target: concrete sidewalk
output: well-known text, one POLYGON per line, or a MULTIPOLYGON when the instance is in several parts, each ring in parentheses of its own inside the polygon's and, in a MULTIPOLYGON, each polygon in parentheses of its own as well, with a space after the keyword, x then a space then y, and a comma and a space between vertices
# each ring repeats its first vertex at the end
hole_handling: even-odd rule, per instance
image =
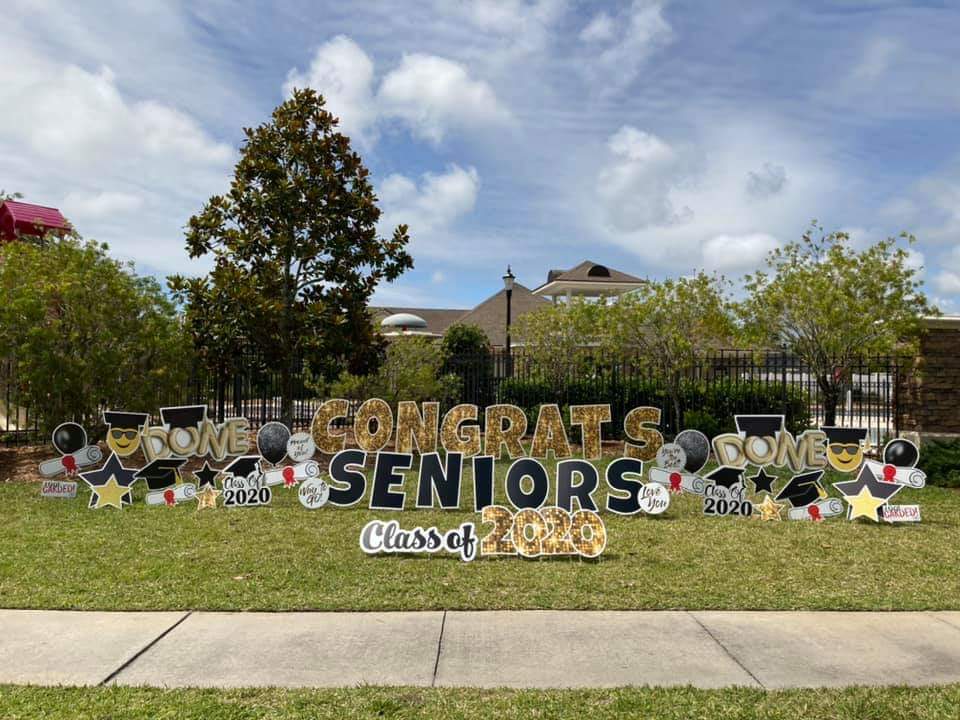
POLYGON ((552 688, 639 685, 692 685, 705 688, 739 685, 768 688, 899 684, 918 685, 960 682, 960 612, 866 613, 816 612, 576 612, 572 611, 324 613, 235 613, 189 612, 123 613, 0 610, 0 683, 230 687, 265 686, 308 687, 354 686, 361 683, 389 685, 552 688))

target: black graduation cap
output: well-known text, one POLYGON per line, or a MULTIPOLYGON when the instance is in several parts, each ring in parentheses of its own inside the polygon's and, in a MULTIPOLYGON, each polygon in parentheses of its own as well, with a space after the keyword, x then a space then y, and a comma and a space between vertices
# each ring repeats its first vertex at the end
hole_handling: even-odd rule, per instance
POLYGON ((744 469, 730 466, 722 466, 717 468, 705 476, 705 480, 713 481, 716 486, 724 487, 728 489, 738 484, 743 484, 744 469))
POLYGON ((260 455, 248 455, 246 456, 240 456, 236 458, 226 467, 221 472, 226 475, 230 475, 243 478, 249 477, 252 473, 260 473, 260 455))
POLYGON ((787 500, 794 507, 804 507, 828 496, 820 481, 823 475, 823 470, 816 470, 793 476, 774 499, 778 500, 787 500))
POLYGON ((192 406, 184 406, 161 408, 160 413, 164 424, 168 425, 170 429, 194 427, 199 427, 200 423, 206 419, 207 405, 194 405, 192 406))
POLYGON ((745 437, 777 437, 779 433, 783 431, 784 427, 784 415, 736 415, 735 420, 736 426, 740 434, 745 437))
POLYGON ((149 417, 148 413, 106 410, 103 413, 103 421, 112 428, 125 429, 140 429, 147 424, 149 417))
POLYGON ((829 444, 837 443, 844 444, 859 444, 867 438, 868 428, 856 428, 832 426, 821 426, 819 429, 825 433, 829 444))
POLYGON ((149 490, 160 490, 176 484, 180 468, 187 462, 187 458, 157 458, 136 473, 134 477, 145 479, 149 490))

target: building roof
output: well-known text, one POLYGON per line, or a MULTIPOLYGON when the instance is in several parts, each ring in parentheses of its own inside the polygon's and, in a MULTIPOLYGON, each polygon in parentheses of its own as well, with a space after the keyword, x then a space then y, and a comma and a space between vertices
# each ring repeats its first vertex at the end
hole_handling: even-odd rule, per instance
POLYGON ((569 289, 583 294, 587 294, 604 289, 614 290, 622 292, 645 283, 646 281, 630 274, 587 260, 568 270, 549 270, 546 283, 531 291, 538 296, 560 294, 569 289))
MULTIPOLYGON (((502 289, 460 318, 458 322, 465 324, 475 325, 481 328, 494 346, 506 346, 506 290, 502 289)), ((548 301, 533 294, 531 290, 518 283, 514 283, 513 291, 511 299, 511 322, 515 322, 517 318, 522 315, 549 305, 548 301)))
POLYGON ((7 200, 0 204, 0 239, 11 240, 16 238, 17 233, 33 235, 41 235, 45 232, 52 230, 66 230, 71 227, 58 209, 11 200, 7 200))
POLYGON ((414 314, 427 322, 426 332, 442 335, 448 327, 469 311, 465 309, 443 309, 375 306, 370 308, 377 324, 388 316, 401 313, 414 314))

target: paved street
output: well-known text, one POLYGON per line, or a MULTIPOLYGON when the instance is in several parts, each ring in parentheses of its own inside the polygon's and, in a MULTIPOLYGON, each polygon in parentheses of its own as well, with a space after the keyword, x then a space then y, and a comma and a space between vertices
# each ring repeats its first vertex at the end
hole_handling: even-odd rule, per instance
POLYGON ((934 684, 960 681, 960 612, 606 612, 592 611, 317 613, 249 613, 171 612, 141 613, 0 610, 0 683, 88 685, 116 684, 170 687, 240 687, 253 686, 330 687, 362 684, 467 687, 599 687, 633 685, 691 685, 708 688, 736 685, 773 688, 853 685, 934 684))

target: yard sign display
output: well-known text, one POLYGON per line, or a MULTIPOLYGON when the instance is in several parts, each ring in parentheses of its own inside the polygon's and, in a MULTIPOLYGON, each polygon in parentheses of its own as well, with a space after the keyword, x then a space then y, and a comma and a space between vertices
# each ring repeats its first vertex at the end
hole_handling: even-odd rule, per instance
MULTIPOLYGON (((917 446, 904 439, 892 439, 873 460, 866 429, 828 426, 790 433, 781 414, 735 415, 736 431, 711 438, 696 430, 684 430, 668 443, 660 432, 661 410, 653 407, 635 407, 624 416, 620 454, 601 470, 597 465, 612 416, 609 404, 573 405, 565 418, 557 404, 543 404, 533 419, 515 405, 456 405, 441 415, 439 403, 402 401, 394 407, 375 397, 355 406, 345 399, 327 400, 316 411, 309 433, 295 433, 277 421, 263 425, 252 442, 249 421, 241 416, 214 423, 203 404, 160 408, 161 424, 151 425, 149 413, 110 409, 103 414, 109 458, 98 468, 104 454, 75 422, 59 425, 51 437, 60 457, 40 463, 42 477, 78 476, 90 490, 90 509, 122 508, 133 503, 135 483, 143 480, 145 505, 163 507, 193 502, 198 509, 247 508, 270 506, 275 492, 291 491, 306 510, 353 507, 365 500, 370 511, 390 513, 413 509, 470 510, 478 519, 451 528, 403 526, 398 519, 371 519, 360 532, 359 547, 366 554, 445 554, 467 562, 487 556, 598 558, 607 547, 607 530, 601 514, 658 516, 668 512, 673 495, 697 495, 703 516, 815 522, 844 517, 888 524, 920 522, 919 505, 890 503, 903 490, 925 487, 917 446), (849 476, 828 486, 824 479, 827 469, 849 476), (343 422, 354 415, 352 447, 343 422), (556 460, 552 474, 543 461, 556 460), (712 454, 717 467, 706 468, 712 454)), ((77 485, 67 480, 47 480, 41 491, 45 497, 74 498, 77 485)))

